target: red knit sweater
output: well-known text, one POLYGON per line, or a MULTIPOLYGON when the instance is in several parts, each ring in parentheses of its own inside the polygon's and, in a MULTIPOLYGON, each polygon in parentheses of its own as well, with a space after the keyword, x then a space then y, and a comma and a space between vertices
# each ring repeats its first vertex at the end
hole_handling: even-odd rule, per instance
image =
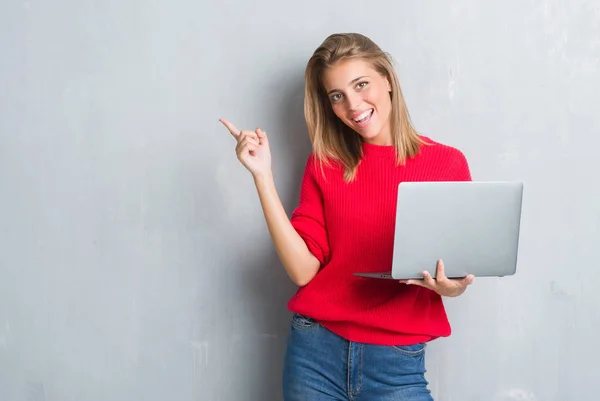
POLYGON ((470 181, 471 177, 467 161, 458 149, 421 137, 431 145, 421 147, 420 152, 403 166, 395 166, 395 152, 393 147, 364 144, 364 156, 358 168, 355 180, 349 183, 343 182, 343 169, 340 165, 324 166, 324 176, 313 156, 309 156, 301 187, 300 201, 291 218, 292 224, 305 241, 309 249, 321 263, 321 268, 313 279, 304 287, 300 287, 288 304, 289 310, 314 318, 331 331, 351 341, 385 345, 408 345, 450 335, 451 330, 441 297, 437 293, 419 286, 410 286, 391 280, 356 277, 352 273, 358 271, 391 271, 398 183, 405 181, 470 181))

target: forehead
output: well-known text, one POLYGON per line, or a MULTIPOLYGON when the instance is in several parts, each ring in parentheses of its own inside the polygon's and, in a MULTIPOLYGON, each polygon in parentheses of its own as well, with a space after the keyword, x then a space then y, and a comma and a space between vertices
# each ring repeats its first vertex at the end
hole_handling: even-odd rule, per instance
POLYGON ((335 89, 343 89, 347 87, 353 79, 363 76, 368 76, 372 78, 379 77, 380 79, 380 76, 370 63, 361 59, 350 59, 348 60, 340 61, 325 70, 322 77, 323 85, 326 91, 329 91, 335 89))

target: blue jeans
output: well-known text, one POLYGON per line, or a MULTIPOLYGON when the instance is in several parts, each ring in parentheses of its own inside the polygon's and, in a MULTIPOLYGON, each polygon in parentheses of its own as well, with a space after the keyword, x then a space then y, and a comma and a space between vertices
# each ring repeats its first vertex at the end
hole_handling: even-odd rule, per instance
POLYGON ((283 375, 283 392, 285 401, 374 401, 433 401, 425 376, 425 363, 424 358, 426 343, 406 346, 383 346, 352 342, 346 340, 331 332, 312 319, 298 314, 294 314, 284 360, 283 375))

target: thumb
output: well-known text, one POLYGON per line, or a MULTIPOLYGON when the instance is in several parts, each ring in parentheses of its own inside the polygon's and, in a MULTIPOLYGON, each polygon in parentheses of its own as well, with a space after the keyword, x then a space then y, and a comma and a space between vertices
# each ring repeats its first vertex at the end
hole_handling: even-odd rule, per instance
POLYGON ((462 281, 463 285, 467 286, 473 283, 474 279, 474 275, 470 274, 468 275, 462 279, 462 281))
POLYGON ((258 137, 260 144, 266 144, 268 143, 268 139, 266 134, 262 129, 258 128, 255 131, 258 137))

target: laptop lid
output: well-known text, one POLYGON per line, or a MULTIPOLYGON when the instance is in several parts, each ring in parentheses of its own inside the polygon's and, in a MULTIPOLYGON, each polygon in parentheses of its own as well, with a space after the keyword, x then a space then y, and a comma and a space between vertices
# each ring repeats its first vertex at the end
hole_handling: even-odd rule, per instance
POLYGON ((435 277, 437 259, 443 259, 446 277, 462 277, 473 273, 476 277, 503 276, 515 274, 516 269, 521 217, 523 182, 489 182, 467 181, 464 182, 403 182, 398 185, 398 190, 392 270, 392 278, 397 279, 422 278, 422 271, 427 270, 435 277))

